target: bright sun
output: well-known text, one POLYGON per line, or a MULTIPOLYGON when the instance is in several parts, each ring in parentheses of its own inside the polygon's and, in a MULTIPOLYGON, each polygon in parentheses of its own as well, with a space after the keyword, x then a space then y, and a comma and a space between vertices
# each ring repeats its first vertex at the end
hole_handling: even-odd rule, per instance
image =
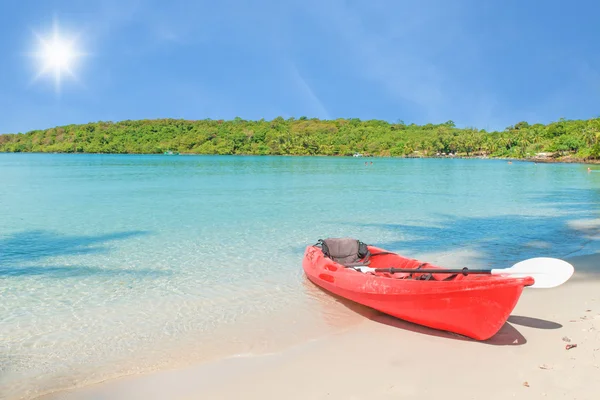
POLYGON ((61 35, 58 23, 55 21, 51 35, 45 36, 41 36, 35 32, 38 44, 37 50, 31 55, 38 60, 38 73, 33 80, 37 80, 40 76, 48 76, 53 77, 56 91, 59 92, 63 76, 67 74, 76 80, 74 70, 78 61, 85 54, 79 51, 77 47, 77 37, 68 37, 61 35))

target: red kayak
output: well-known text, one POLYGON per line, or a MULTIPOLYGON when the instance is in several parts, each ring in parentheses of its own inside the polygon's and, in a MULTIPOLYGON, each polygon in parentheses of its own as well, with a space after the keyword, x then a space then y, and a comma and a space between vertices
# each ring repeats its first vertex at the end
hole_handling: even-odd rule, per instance
POLYGON ((366 246, 372 255, 368 267, 373 268, 393 268, 415 269, 414 273, 361 272, 343 265, 325 256, 321 248, 315 245, 306 247, 303 260, 303 268, 306 275, 313 283, 337 295, 401 319, 432 328, 457 333, 478 340, 485 340, 495 335, 505 323, 518 301, 524 288, 533 284, 535 280, 531 277, 518 278, 494 275, 418 273, 418 268, 435 269, 444 269, 440 267, 398 255, 373 246, 366 246))

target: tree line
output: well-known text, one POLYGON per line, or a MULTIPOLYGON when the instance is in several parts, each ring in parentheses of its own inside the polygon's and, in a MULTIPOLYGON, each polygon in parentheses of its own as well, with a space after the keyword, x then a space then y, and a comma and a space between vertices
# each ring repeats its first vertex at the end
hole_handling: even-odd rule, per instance
POLYGON ((170 151, 191 154, 247 155, 311 155, 350 156, 357 153, 367 156, 475 156, 528 158, 540 153, 548 153, 555 157, 569 157, 582 160, 600 159, 600 118, 584 120, 560 120, 547 124, 520 122, 501 131, 488 132, 474 128, 457 128, 453 121, 437 124, 415 125, 399 121, 395 123, 379 120, 344 119, 326 120, 305 117, 285 119, 281 117, 270 120, 248 121, 238 117, 232 120, 187 120, 177 119, 131 120, 68 125, 24 133, 0 135, 0 152, 114 153, 141 154, 157 154, 170 151))

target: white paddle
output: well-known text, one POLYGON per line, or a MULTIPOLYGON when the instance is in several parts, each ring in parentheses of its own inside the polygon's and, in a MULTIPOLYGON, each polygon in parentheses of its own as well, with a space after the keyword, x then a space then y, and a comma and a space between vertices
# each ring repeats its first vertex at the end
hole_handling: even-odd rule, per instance
POLYGON ((521 261, 515 264, 509 268, 488 270, 484 269, 417 269, 387 268, 373 268, 361 266, 349 267, 362 272, 385 272, 394 273, 398 272, 419 273, 455 273, 467 275, 470 274, 484 274, 499 275, 515 277, 534 277, 535 283, 528 287, 537 288, 552 288, 563 284, 574 274, 574 267, 566 261, 554 258, 542 257, 537 257, 521 261))

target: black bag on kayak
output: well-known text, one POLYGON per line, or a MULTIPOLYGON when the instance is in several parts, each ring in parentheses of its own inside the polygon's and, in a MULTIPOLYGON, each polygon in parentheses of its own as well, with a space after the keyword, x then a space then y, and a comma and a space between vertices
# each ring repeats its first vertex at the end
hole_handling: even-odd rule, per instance
POLYGON ((369 264, 371 254, 366 244, 357 239, 349 238, 329 238, 325 239, 319 239, 316 245, 320 245, 324 255, 334 261, 347 267, 358 266, 364 266, 369 264))

